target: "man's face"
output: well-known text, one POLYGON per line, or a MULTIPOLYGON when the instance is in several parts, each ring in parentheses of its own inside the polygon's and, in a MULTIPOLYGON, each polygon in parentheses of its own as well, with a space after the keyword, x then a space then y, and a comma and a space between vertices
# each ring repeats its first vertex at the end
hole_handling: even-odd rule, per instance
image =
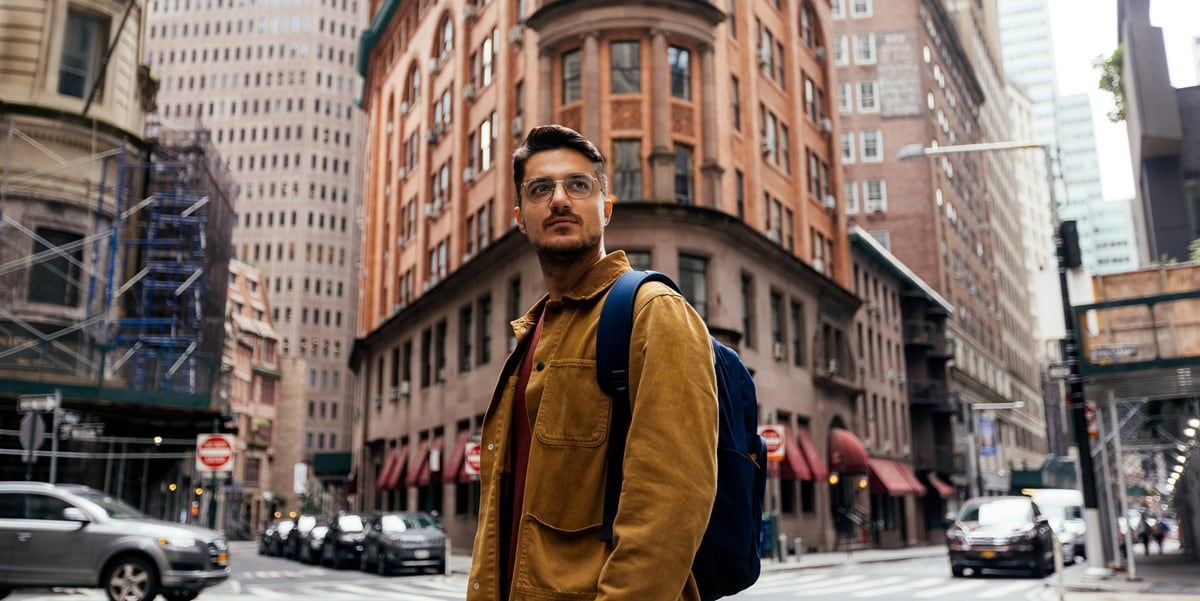
POLYGON ((540 259, 564 266, 572 265, 601 250, 604 230, 612 211, 611 197, 602 197, 592 164, 585 156, 572 149, 561 148, 535 153, 525 164, 525 178, 520 199, 514 213, 519 229, 528 237, 540 259), (581 186, 572 186, 569 180, 582 181, 577 176, 584 176, 591 183, 592 191, 584 198, 573 198, 567 187, 573 187, 574 195, 580 195, 581 186), (547 186, 551 189, 548 199, 537 203, 535 186, 545 190, 547 186))

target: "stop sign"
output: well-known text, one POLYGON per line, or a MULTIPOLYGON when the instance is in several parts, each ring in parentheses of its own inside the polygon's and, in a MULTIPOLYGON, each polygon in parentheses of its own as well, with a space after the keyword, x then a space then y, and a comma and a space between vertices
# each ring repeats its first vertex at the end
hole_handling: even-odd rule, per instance
POLYGON ((232 471, 233 465, 233 435, 227 434, 201 434, 197 436, 196 455, 196 470, 206 472, 223 472, 232 471))
POLYGON ((759 436, 762 436, 766 444, 767 455, 768 461, 781 461, 784 457, 784 446, 783 442, 784 432, 782 425, 774 424, 758 425, 759 436))
POLYGON ((469 475, 479 475, 481 467, 480 463, 481 459, 481 444, 478 442, 467 442, 465 449, 465 472, 469 475))

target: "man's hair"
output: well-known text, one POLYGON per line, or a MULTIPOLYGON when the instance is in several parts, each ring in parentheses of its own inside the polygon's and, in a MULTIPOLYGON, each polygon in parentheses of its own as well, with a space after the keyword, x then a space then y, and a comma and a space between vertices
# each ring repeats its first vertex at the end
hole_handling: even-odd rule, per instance
POLYGON ((517 196, 516 200, 518 207, 521 202, 521 188, 525 175, 525 164, 533 155, 541 152, 564 148, 575 150, 592 162, 595 175, 599 183, 601 197, 606 197, 608 193, 608 183, 606 174, 604 157, 592 142, 574 130, 557 124, 537 126, 529 132, 523 143, 513 154, 513 176, 517 196))

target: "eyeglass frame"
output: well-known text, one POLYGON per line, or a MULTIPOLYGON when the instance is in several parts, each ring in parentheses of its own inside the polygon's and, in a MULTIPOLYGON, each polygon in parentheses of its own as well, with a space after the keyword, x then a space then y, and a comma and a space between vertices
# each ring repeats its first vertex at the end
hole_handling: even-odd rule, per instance
POLYGON ((571 174, 563 178, 556 179, 543 176, 536 176, 528 179, 521 183, 520 188, 521 197, 533 204, 544 204, 550 201, 553 197, 559 186, 561 186, 565 195, 574 200, 584 200, 592 197, 596 192, 602 188, 602 181, 593 174, 579 172, 571 174), (566 181, 578 177, 588 177, 592 182, 594 190, 586 196, 577 198, 571 195, 566 185, 566 181), (542 180, 551 181, 554 185, 554 189, 549 194, 545 200, 537 201, 530 197, 526 189, 530 183, 539 182, 542 180))

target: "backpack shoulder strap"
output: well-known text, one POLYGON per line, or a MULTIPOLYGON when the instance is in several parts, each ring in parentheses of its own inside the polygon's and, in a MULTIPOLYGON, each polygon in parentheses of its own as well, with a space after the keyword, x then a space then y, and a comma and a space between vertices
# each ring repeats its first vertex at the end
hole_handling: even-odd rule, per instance
POLYGON ((597 378, 600 388, 613 399, 609 432, 608 460, 601 539, 610 543, 614 540, 612 531, 623 478, 623 456, 631 415, 628 366, 634 306, 638 289, 644 282, 659 281, 678 291, 678 286, 666 275, 658 272, 633 270, 622 274, 609 290, 602 307, 596 335, 597 378))

